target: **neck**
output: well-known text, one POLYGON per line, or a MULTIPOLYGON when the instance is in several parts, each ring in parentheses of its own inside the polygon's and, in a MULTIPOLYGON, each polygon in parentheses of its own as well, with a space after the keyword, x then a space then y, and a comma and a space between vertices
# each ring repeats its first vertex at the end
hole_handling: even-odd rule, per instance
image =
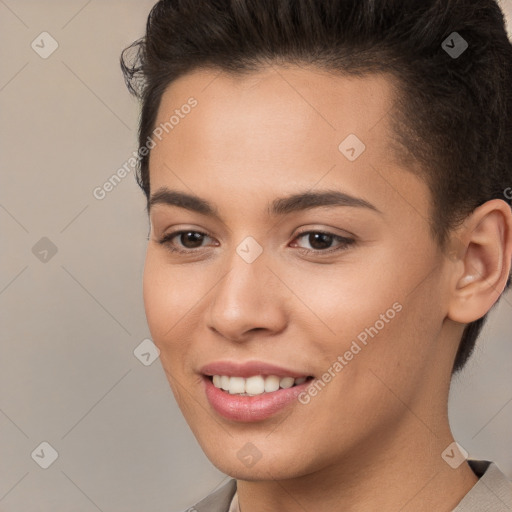
POLYGON ((402 426, 397 430, 397 424, 389 428, 387 432, 380 431, 359 444, 341 461, 305 475, 283 480, 274 480, 256 481, 237 480, 240 512, 270 512, 276 510, 284 512, 295 512, 299 510, 314 510, 318 512, 330 512, 342 509, 347 512, 360 512, 370 510, 412 512, 451 511, 478 480, 466 461, 455 470, 440 456, 454 440, 450 431, 447 418, 434 429, 431 422, 424 423, 411 411, 406 412, 402 426))

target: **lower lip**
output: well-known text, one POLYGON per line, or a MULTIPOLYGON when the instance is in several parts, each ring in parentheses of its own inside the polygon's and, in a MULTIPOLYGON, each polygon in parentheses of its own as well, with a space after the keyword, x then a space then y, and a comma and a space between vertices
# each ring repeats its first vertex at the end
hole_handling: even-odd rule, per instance
POLYGON ((206 396, 211 406, 222 416, 227 419, 242 422, 254 422, 264 420, 281 411, 293 402, 298 403, 297 396, 308 387, 312 380, 311 378, 301 384, 285 389, 280 389, 274 392, 266 393, 254 396, 242 396, 234 394, 230 394, 214 386, 210 378, 203 376, 205 387, 206 396))

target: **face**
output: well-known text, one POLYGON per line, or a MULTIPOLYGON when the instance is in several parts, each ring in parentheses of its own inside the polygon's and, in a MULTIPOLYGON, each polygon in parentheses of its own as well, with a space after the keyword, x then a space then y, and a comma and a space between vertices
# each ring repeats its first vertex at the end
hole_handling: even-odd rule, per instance
POLYGON ((150 155, 151 229, 144 275, 144 300, 149 327, 177 403, 208 458, 222 471, 239 479, 295 478, 353 459, 363 452, 377 451, 398 432, 416 428, 404 403, 426 418, 437 406, 432 398, 446 382, 453 354, 442 345, 447 298, 444 287, 444 258, 431 236, 428 222, 431 200, 426 183, 395 160, 389 123, 394 91, 390 77, 373 75, 362 78, 335 76, 307 68, 274 67, 239 78, 214 70, 193 71, 172 83, 163 95, 155 127, 168 123, 150 155), (303 376, 311 377, 299 386, 255 396, 241 396, 217 389, 205 374, 232 377, 263 375, 264 379, 251 379, 251 392, 266 383, 269 390, 276 377, 303 376), (235 365, 205 370, 205 366, 218 361, 235 365))

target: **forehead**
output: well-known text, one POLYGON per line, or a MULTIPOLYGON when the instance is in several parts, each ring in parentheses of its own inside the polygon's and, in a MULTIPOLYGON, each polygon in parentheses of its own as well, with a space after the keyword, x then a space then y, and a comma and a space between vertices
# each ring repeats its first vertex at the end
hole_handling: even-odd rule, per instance
POLYGON ((168 87, 162 98, 156 122, 156 127, 169 120, 169 114, 177 110, 193 96, 198 105, 172 129, 172 137, 176 146, 193 133, 195 150, 206 156, 212 152, 218 155, 222 151, 228 151, 232 159, 237 155, 245 159, 256 156, 253 148, 265 142, 266 155, 276 158, 292 152, 311 153, 328 150, 327 158, 338 158, 338 144, 352 133, 373 149, 385 149, 391 135, 387 114, 393 109, 394 83, 390 76, 373 74, 362 77, 337 75, 316 69, 271 66, 245 75, 235 75, 215 70, 198 70, 180 77, 168 87))
MULTIPOLYGON (((200 195, 207 197, 236 188, 238 194, 269 199, 269 190, 292 192, 314 187, 321 181, 322 186, 340 188, 359 197, 378 196, 377 205, 413 193, 425 196, 428 192, 424 183, 399 166, 392 149, 394 140, 390 124, 396 92, 395 81, 388 75, 343 76, 309 68, 272 66, 246 75, 233 75, 214 69, 203 69, 186 74, 170 84, 162 97, 155 126, 168 126, 151 152, 150 161, 150 175, 151 191, 171 183, 181 189, 193 187, 200 195), (192 100, 196 103, 193 108, 182 108, 192 100), (173 115, 175 119, 169 127, 169 120, 173 115), (399 190, 405 186, 409 187, 409 191, 399 190)), ((423 208, 419 197, 415 207, 423 208)))

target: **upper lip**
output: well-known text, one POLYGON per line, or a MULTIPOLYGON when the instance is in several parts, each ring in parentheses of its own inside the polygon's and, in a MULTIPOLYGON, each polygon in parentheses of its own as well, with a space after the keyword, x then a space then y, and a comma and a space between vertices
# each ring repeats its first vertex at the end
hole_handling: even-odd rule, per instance
POLYGON ((310 374, 285 368, 269 363, 261 361, 253 360, 244 362, 218 361, 207 364, 200 369, 200 373, 211 376, 215 375, 234 376, 246 378, 257 375, 274 375, 280 377, 290 377, 297 378, 310 376, 310 374))

